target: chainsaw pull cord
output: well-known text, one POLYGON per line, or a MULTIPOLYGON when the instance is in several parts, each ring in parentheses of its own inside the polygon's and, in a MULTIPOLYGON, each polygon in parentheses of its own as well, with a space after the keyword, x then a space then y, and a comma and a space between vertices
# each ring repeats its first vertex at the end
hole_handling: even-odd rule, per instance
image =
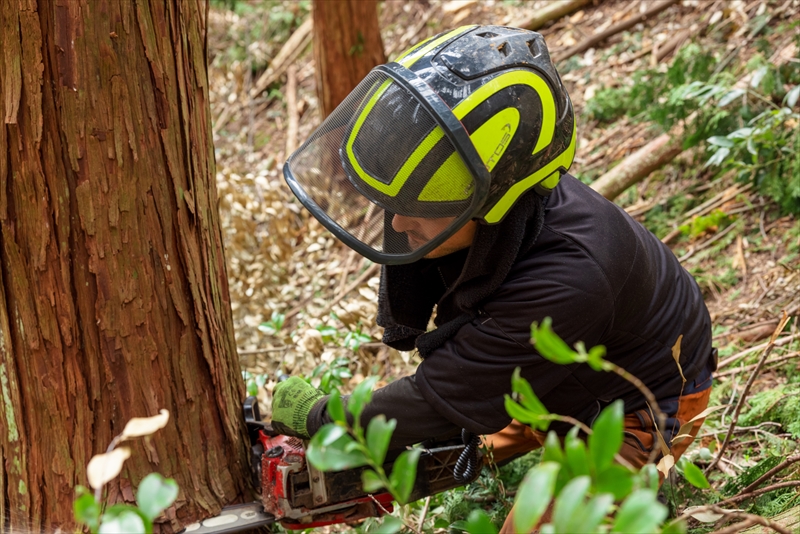
POLYGON ((457 482, 466 483, 473 479, 477 472, 478 466, 478 449, 480 442, 479 436, 470 432, 462 428, 462 440, 465 446, 458 458, 454 467, 454 477, 457 482))

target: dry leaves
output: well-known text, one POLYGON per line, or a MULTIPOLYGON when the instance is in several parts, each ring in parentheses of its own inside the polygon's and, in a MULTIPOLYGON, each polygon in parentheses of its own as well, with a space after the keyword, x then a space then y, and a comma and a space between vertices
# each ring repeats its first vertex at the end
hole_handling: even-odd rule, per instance
POLYGON ((99 488, 116 477, 120 473, 125 460, 129 458, 131 453, 130 449, 126 447, 122 447, 113 450, 108 453, 96 455, 91 459, 87 467, 87 476, 90 486, 95 489, 99 488))

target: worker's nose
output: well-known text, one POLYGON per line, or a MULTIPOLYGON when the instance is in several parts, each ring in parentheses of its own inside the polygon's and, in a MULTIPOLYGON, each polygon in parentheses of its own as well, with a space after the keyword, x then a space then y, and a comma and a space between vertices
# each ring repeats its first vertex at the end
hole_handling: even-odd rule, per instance
POLYGON ((400 233, 408 231, 414 229, 414 218, 408 217, 403 216, 398 214, 394 214, 392 221, 392 227, 395 231, 400 233))

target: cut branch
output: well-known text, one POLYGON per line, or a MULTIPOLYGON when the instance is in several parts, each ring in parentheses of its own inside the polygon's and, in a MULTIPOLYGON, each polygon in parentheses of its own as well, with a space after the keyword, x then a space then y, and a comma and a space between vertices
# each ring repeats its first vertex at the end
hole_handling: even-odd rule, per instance
POLYGON ((643 178, 672 160, 682 152, 682 135, 675 135, 671 133, 661 135, 625 159, 618 165, 592 183, 590 187, 611 201, 618 196, 628 188, 643 178))
POLYGON ((591 2, 591 0, 553 0, 545 8, 537 11, 536 14, 525 20, 511 25, 530 30, 537 30, 549 22, 556 20, 577 10, 591 2))
POLYGON ((662 0, 641 14, 633 16, 628 19, 621 21, 598 33, 594 34, 590 37, 563 52, 559 53, 554 56, 554 61, 559 62, 590 49, 599 43, 612 36, 629 29, 637 24, 645 21, 653 17, 679 1, 677 0, 662 0))

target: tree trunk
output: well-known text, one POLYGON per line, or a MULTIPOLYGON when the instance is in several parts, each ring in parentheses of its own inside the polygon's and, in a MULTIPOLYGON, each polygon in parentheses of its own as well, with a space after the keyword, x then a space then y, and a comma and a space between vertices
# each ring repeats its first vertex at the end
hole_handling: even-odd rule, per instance
POLYGON ((336 107, 367 74, 375 66, 386 62, 385 55, 379 29, 376 0, 315 0, 313 4, 313 45, 316 68, 316 81, 318 98, 323 116, 327 117, 336 107))
POLYGON ((155 415, 163 407, 171 412, 170 424, 150 439, 130 442, 133 452, 120 477, 107 487, 109 502, 132 501, 137 484, 149 472, 156 471, 178 480, 180 496, 157 527, 166 532, 218 512, 222 506, 247 497, 249 476, 240 402, 245 394, 235 350, 217 203, 206 68, 206 6, 199 0, 5 0, 0 3, 0 185, 0 431, 0 531, 70 529, 75 485, 86 484, 85 467, 92 455, 102 452, 131 417, 155 415))

